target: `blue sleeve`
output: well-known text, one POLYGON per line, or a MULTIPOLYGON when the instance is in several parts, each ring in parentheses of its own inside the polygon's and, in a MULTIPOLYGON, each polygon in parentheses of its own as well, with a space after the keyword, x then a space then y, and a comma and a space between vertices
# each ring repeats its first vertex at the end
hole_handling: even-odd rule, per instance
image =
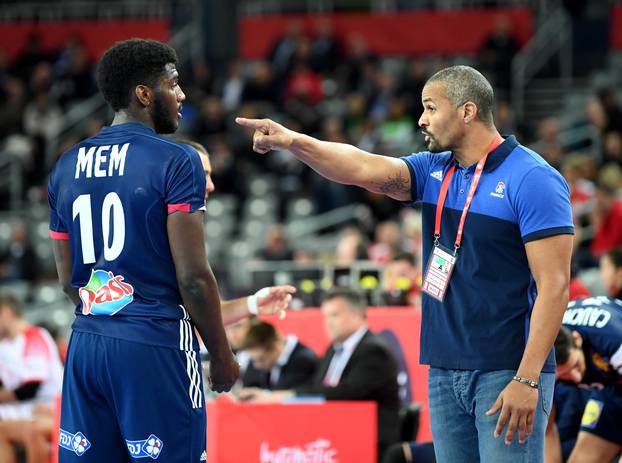
POLYGON ((168 214, 176 211, 193 212, 200 210, 205 210, 205 195, 206 183, 205 174, 198 154, 185 150, 175 155, 166 172, 165 185, 165 201, 167 205, 168 214))
POLYGON ((55 178, 56 170, 55 168, 50 177, 48 183, 48 200, 50 215, 49 229, 51 233, 52 237, 58 237, 68 233, 68 229, 66 225, 63 221, 60 215, 57 204, 57 191, 55 178))
POLYGON ((569 188, 562 176, 548 165, 541 165, 530 170, 522 181, 513 200, 513 205, 517 215, 520 232, 524 243, 553 235, 568 234, 574 234, 569 188))
POLYGON ((430 169, 433 162, 433 155, 429 152, 421 152, 419 153, 414 153, 400 158, 407 164, 411 177, 411 202, 416 202, 423 199, 423 194, 427 180, 430 175, 430 169))

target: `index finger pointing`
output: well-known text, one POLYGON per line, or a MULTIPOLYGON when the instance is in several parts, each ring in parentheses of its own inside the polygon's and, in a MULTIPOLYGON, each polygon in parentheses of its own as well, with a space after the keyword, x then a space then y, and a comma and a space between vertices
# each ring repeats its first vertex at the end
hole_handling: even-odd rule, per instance
POLYGON ((261 129, 265 124, 264 120, 258 119, 251 119, 240 117, 236 117, 235 122, 240 125, 246 127, 252 128, 258 130, 256 129, 261 129))

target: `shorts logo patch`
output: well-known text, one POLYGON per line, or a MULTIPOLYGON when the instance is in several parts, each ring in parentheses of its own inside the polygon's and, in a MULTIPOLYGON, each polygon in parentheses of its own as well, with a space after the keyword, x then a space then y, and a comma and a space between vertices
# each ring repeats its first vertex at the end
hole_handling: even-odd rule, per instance
POLYGON ((127 447, 130 454, 133 458, 147 458, 158 459, 163 449, 163 441, 153 434, 151 434, 147 439, 134 441, 126 440, 127 447))
POLYGON ((86 451, 88 451, 91 445, 87 438, 80 432, 73 434, 66 431, 60 428, 59 443, 59 447, 60 447, 73 452, 78 456, 82 456, 86 451))
POLYGON ((590 399, 586 405, 584 411, 582 418, 581 426, 588 428, 594 428, 597 424, 603 408, 603 403, 594 399, 590 399))

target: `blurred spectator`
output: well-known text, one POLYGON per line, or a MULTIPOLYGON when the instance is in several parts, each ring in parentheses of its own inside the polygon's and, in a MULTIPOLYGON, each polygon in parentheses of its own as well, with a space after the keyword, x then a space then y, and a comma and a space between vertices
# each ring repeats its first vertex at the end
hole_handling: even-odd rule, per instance
POLYGON ((334 34, 333 27, 329 19, 322 19, 317 22, 316 29, 316 36, 311 45, 311 67, 317 72, 322 73, 334 71, 337 65, 341 54, 340 45, 334 34))
POLYGON ((375 232, 375 242, 369 247, 369 259, 378 263, 385 263, 390 261, 398 253, 402 250, 402 235, 400 225, 394 221, 386 221, 377 225, 375 232))
POLYGON ((591 215, 591 223, 594 229, 594 236, 590 248, 593 258, 597 259, 603 254, 622 244, 622 203, 616 197, 616 191, 607 185, 599 183, 596 189, 596 200, 595 207, 591 215))
POLYGON ((603 162, 615 162, 622 166, 622 133, 617 131, 609 131, 604 135, 603 146, 603 162))
POLYGON ((223 104, 219 98, 210 95, 200 102, 200 111, 195 136, 197 137, 207 137, 215 135, 224 135, 227 129, 223 104))
POLYGON ((380 125, 378 129, 380 136, 382 150, 386 152, 396 152, 406 154, 411 152, 413 141, 413 137, 415 130, 415 124, 411 116, 407 114, 407 109, 405 100, 400 97, 396 97, 390 100, 387 117, 380 125))
MULTIPOLYGON (((258 320, 251 324, 242 343, 243 349, 250 355, 251 363, 246 370, 242 379, 244 388, 252 387, 269 390, 290 389, 308 384, 312 379, 318 366, 318 358, 312 350, 300 342, 295 335, 282 336, 272 324, 258 320)), ((245 395, 244 390, 240 394, 245 395)))
POLYGON ((622 300, 622 248, 618 247, 607 251, 600 259, 600 275, 603 283, 608 293, 607 295, 622 300))
POLYGON ((222 94, 222 103, 226 111, 230 112, 236 109, 240 106, 242 96, 244 91, 245 81, 243 70, 243 64, 241 60, 233 60, 228 67, 227 76, 223 85, 222 94))
POLYGON ((23 113, 27 103, 26 94, 23 81, 15 78, 8 78, 3 85, 3 90, 4 96, 0 102, 0 139, 12 134, 20 134, 23 130, 23 113))
POLYGON ((40 272, 40 266, 29 235, 29 231, 25 222, 17 221, 12 224, 12 230, 10 242, 8 249, 0 257, 0 276, 2 280, 21 280, 31 282, 37 282, 40 272))
POLYGON ((517 132, 517 128, 515 119, 514 114, 510 105, 507 101, 501 100, 497 102, 494 114, 494 118, 495 126, 497 127, 500 134, 514 134, 517 132))
POLYGON ((408 111, 410 116, 413 121, 418 121, 423 111, 423 106, 421 102, 421 94, 426 81, 429 76, 424 59, 414 59, 408 63, 407 72, 398 90, 398 94, 404 98, 407 105, 408 111))
POLYGON ((538 124, 538 140, 529 147, 538 153, 550 164, 554 167, 559 168, 562 158, 565 153, 565 149, 559 139, 559 128, 557 118, 550 117, 543 120, 538 124))
POLYGON ((273 76, 272 70, 269 63, 265 61, 259 61, 252 64, 249 78, 244 87, 242 94, 242 101, 247 102, 265 102, 273 104, 277 102, 277 91, 275 82, 273 76))
POLYGON ((609 124, 609 120, 600 100, 596 98, 590 98, 586 104, 585 111, 587 122, 593 134, 592 153, 596 158, 600 159, 601 155, 601 145, 602 143, 601 138, 606 131, 609 124))
MULTIPOLYGON (((251 363, 250 355, 245 351, 243 349, 243 342, 252 324, 257 320, 256 317, 248 317, 242 319, 235 323, 226 326, 225 329, 227 339, 232 350, 235 354, 240 367, 240 378, 244 377, 246 371, 251 363)), ((241 388, 241 378, 238 382, 241 388)), ((207 351, 205 350, 202 354, 207 354, 207 351)))
POLYGON ((418 307, 420 302, 421 288, 421 272, 418 266, 417 258, 412 253, 402 252, 395 255, 391 261, 386 266, 384 271, 382 287, 383 291, 383 304, 390 306, 405 306, 418 307))
POLYGON ((348 52, 347 57, 340 70, 341 79, 345 88, 355 91, 360 91, 366 82, 366 77, 370 75, 365 69, 371 69, 373 64, 377 59, 373 54, 369 52, 363 35, 354 35, 348 36, 348 52))
POLYGON ((586 298, 591 296, 593 294, 591 292, 577 275, 578 269, 575 262, 572 262, 571 267, 571 279, 569 285, 569 301, 586 298))
POLYGON ((485 40, 480 51, 480 66, 484 70, 492 73, 492 79, 495 86, 507 92, 511 84, 511 71, 512 59, 519 49, 519 45, 512 35, 510 22, 507 17, 503 16, 498 19, 491 35, 485 40))
POLYGON ((561 168, 561 172, 569 186, 571 203, 575 220, 579 219, 591 211, 594 204, 594 184, 586 178, 591 160, 589 157, 579 153, 573 153, 564 157, 561 168))
POLYGON ((613 88, 602 88, 597 92, 597 96, 607 117, 608 123, 607 130, 622 132, 622 109, 618 103, 615 91, 613 88))
POLYGON ((49 63, 53 61, 52 56, 44 50, 41 40, 41 36, 37 33, 33 32, 28 38, 24 48, 14 63, 12 73, 24 81, 28 80, 33 72, 34 68, 41 62, 47 62, 49 63))
POLYGON ((272 68, 279 78, 289 73, 293 64, 294 57, 300 42, 304 36, 302 26, 302 24, 298 22, 291 22, 287 27, 286 34, 275 42, 269 55, 269 59, 272 65, 272 68))
POLYGON ((78 100, 85 99, 93 95, 96 91, 96 85, 93 76, 92 67, 86 50, 79 38, 73 36, 68 42, 64 50, 54 65, 54 69, 56 77, 52 89, 54 97, 60 104, 65 105, 73 101, 78 100))
POLYGON ((297 99, 306 103, 314 105, 319 103, 324 97, 322 82, 320 75, 313 71, 306 63, 301 61, 296 64, 289 78, 286 83, 284 96, 286 100, 297 99))
POLYGON ((340 234, 335 253, 335 263, 340 266, 348 266, 358 260, 368 260, 367 245, 367 240, 359 228, 350 226, 343 229, 340 234))
POLYGON ((281 224, 271 224, 266 231, 264 247, 257 252, 256 257, 266 261, 279 261, 292 260, 293 256, 293 252, 287 243, 284 228, 281 224))
POLYGON ((396 360, 382 338, 368 330, 367 323, 365 298, 359 293, 349 289, 335 288, 327 293, 321 308, 327 333, 332 342, 321 362, 312 384, 291 390, 258 393, 254 391, 248 398, 262 402, 277 402, 291 397, 320 396, 328 400, 370 400, 378 403, 378 461, 381 461, 386 448, 398 440, 398 419, 399 403, 396 360))
POLYGON ((17 300, 9 294, 2 294, 0 298, 0 462, 14 462, 12 444, 19 444, 25 448, 28 463, 39 463, 47 461, 49 452, 47 439, 51 436, 51 426, 41 428, 35 410, 38 405, 47 406, 49 411, 60 391, 62 379, 62 367, 56 346, 50 335, 43 329, 30 325, 21 317, 21 308, 17 300))

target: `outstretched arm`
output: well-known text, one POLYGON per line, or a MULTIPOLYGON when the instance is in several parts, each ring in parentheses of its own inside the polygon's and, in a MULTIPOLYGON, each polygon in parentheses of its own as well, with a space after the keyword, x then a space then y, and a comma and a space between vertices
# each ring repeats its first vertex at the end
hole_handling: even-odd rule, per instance
POLYGON ((359 186, 375 193, 380 193, 401 201, 407 201, 411 199, 411 177, 406 163, 397 158, 369 153, 348 144, 322 141, 314 138, 291 130, 269 119, 249 119, 237 117, 236 122, 241 125, 255 130, 253 137, 253 148, 256 152, 264 154, 273 149, 289 150, 299 159, 321 175, 338 183, 359 186))
POLYGON ((292 299, 292 294, 296 293, 296 288, 289 286, 277 286, 264 288, 253 295, 228 301, 221 301, 221 309, 224 325, 232 324, 250 315, 254 311, 251 309, 255 308, 255 314, 262 315, 269 315, 279 313, 283 317, 288 306, 292 299))

